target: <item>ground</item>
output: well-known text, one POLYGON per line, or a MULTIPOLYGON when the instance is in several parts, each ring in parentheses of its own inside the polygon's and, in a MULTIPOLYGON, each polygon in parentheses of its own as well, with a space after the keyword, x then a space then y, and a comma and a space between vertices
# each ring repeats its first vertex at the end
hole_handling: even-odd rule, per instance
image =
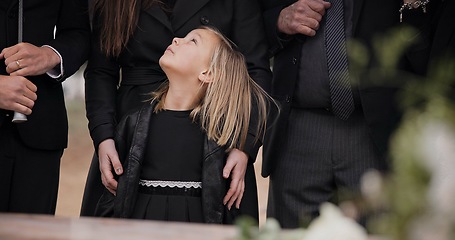
MULTIPOLYGON (((94 149, 89 134, 87 126, 87 120, 85 116, 85 107, 84 102, 81 98, 67 99, 67 105, 69 121, 69 144, 63 155, 61 166, 59 194, 58 198, 56 215, 60 216, 77 217, 79 214, 83 193, 86 177, 94 149)), ((264 222, 265 217, 268 180, 261 177, 259 173, 261 166, 261 159, 259 156, 255 164, 257 174, 260 215, 260 225, 264 222)))

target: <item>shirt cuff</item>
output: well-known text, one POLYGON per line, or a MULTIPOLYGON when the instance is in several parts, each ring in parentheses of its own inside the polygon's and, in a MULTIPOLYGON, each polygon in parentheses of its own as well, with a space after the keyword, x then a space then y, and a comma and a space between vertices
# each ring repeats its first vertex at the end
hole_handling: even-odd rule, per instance
POLYGON ((54 48, 48 45, 44 45, 41 47, 47 47, 51 49, 59 56, 60 60, 60 68, 56 67, 46 72, 46 74, 52 78, 57 79, 63 76, 64 71, 63 66, 63 59, 59 52, 54 48))

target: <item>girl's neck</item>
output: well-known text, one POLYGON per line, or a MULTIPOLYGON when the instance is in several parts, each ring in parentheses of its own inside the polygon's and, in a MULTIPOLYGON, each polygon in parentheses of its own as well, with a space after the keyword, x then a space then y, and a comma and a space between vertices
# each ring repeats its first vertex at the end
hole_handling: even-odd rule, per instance
POLYGON ((198 90, 193 87, 182 84, 174 84, 173 85, 171 81, 169 84, 169 88, 165 96, 164 103, 164 109, 169 110, 178 110, 176 111, 191 110, 196 107, 198 90))

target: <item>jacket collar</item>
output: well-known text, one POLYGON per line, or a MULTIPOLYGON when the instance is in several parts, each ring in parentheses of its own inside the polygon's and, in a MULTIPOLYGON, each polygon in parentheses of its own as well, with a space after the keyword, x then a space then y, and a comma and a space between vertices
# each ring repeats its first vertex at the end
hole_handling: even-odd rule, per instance
POLYGON ((177 0, 173 10, 174 14, 173 20, 169 21, 168 17, 160 7, 160 6, 156 5, 145 11, 147 13, 155 18, 167 28, 173 32, 175 32, 179 29, 193 16, 205 5, 211 0, 182 0, 183 1, 178 1, 177 0))
POLYGON ((168 29, 172 32, 172 27, 169 20, 167 16, 162 9, 157 5, 155 5, 145 11, 146 13, 155 18, 168 29))
POLYGON ((192 16, 196 14, 196 12, 200 10, 203 6, 207 4, 210 0, 184 0, 180 1, 176 1, 176 3, 174 9, 174 17, 172 21, 172 25, 173 25, 175 31, 176 31, 182 27, 192 16))

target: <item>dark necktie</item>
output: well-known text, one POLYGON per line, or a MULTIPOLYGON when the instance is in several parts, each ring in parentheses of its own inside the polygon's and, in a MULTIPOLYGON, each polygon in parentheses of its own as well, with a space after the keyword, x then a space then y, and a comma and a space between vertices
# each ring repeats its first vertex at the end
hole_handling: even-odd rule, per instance
POLYGON ((327 10, 325 30, 325 38, 327 61, 332 107, 333 113, 342 120, 346 120, 354 110, 354 102, 351 88, 349 80, 348 65, 348 61, 346 49, 346 41, 344 23, 344 19, 343 0, 330 0, 332 6, 327 10))

